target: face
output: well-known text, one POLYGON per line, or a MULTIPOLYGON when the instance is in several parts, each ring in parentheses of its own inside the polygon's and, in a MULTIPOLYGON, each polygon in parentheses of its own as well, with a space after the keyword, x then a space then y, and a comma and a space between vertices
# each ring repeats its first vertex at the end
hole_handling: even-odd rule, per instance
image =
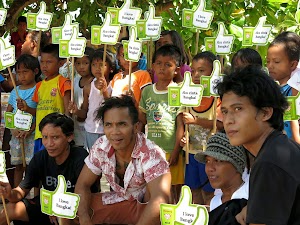
POLYGON ((156 50, 163 46, 167 44, 171 44, 172 45, 173 43, 170 35, 168 34, 166 35, 161 36, 159 40, 157 41, 155 46, 156 48, 156 50))
POLYGON ((192 63, 191 67, 192 71, 192 79, 193 83, 198 84, 200 84, 200 80, 201 76, 210 76, 212 72, 213 66, 208 60, 204 59, 201 59, 197 60, 193 60, 192 63))
POLYGON ((173 60, 171 56, 166 56, 158 55, 154 62, 152 67, 155 72, 155 73, 157 76, 158 80, 163 81, 163 80, 168 81, 173 79, 175 75, 175 73, 178 68, 174 59, 173 60))
POLYGON ((42 142, 46 149, 50 157, 51 157, 55 158, 56 162, 64 162, 67 157, 68 157, 69 153, 69 144, 73 139, 73 135, 71 135, 67 137, 62 131, 61 127, 56 127, 52 124, 46 124, 42 130, 42 142))
POLYGON ((234 186, 237 182, 237 179, 241 181, 241 175, 237 170, 230 162, 218 160, 212 157, 208 156, 206 156, 206 160, 205 169, 206 172, 211 185, 214 189, 229 189, 234 186))
POLYGON ((31 39, 31 34, 29 34, 31 33, 27 34, 25 41, 22 46, 21 53, 24 54, 30 54, 31 56, 32 52, 33 47, 34 49, 34 44, 32 40, 31 39))
MULTIPOLYGON (((98 78, 102 77, 103 61, 100 59, 94 59, 91 64, 91 71, 94 77, 98 78)), ((109 77, 109 74, 111 69, 108 63, 106 61, 104 68, 104 77, 107 78, 109 77)))
POLYGON ((60 60, 53 56, 52 54, 48 53, 41 53, 41 58, 40 65, 42 73, 46 76, 46 79, 49 79, 55 76, 59 73, 59 69, 62 63, 61 64, 60 60))
POLYGON ((18 26, 16 27, 18 27, 18 31, 25 32, 27 28, 27 23, 23 22, 19 22, 18 26))
POLYGON ((82 77, 89 76, 91 71, 90 70, 90 62, 88 57, 86 56, 81 57, 83 58, 77 58, 75 64, 75 68, 76 70, 82 77))
POLYGON ((256 145, 257 141, 260 140, 262 134, 265 132, 268 118, 266 118, 265 114, 262 110, 258 110, 250 101, 248 97, 244 96, 243 97, 239 96, 232 92, 227 92, 229 93, 224 94, 222 100, 221 111, 223 115, 223 124, 227 135, 230 141, 230 145, 237 146, 243 145, 250 151, 250 147, 256 145))
MULTIPOLYGON (((123 70, 127 72, 128 70, 129 72, 129 61, 125 60, 124 55, 124 48, 122 47, 120 47, 118 54, 117 58, 118 57, 119 64, 123 70)), ((137 67, 138 63, 139 62, 131 62, 131 68, 133 68, 137 67)))
POLYGON ((138 124, 133 124, 131 118, 129 114, 128 108, 113 108, 111 109, 110 109, 104 113, 104 122, 103 120, 104 128, 104 132, 109 141, 113 147, 116 151, 132 151, 135 144, 136 136, 137 134, 138 124))
POLYGON ((20 81, 22 85, 29 85, 35 82, 35 71, 33 71, 24 67, 24 64, 20 64, 17 69, 16 71, 18 76, 18 81, 20 81))
POLYGON ((296 68, 298 62, 294 61, 290 61, 286 52, 283 44, 277 44, 270 47, 269 47, 267 54, 267 67, 269 71, 271 77, 276 80, 282 85, 286 84, 290 77, 292 71, 296 68))

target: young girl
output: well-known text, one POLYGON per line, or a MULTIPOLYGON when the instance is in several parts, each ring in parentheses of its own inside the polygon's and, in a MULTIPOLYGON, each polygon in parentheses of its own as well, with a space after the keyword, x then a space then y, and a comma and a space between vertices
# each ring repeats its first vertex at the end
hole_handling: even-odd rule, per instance
POLYGON ((104 77, 102 76, 103 60, 103 50, 98 48, 95 52, 91 60, 91 71, 93 76, 95 77, 91 83, 84 86, 83 91, 83 101, 80 111, 76 104, 71 102, 69 105, 69 110, 73 112, 78 118, 85 119, 84 127, 86 131, 86 144, 88 151, 92 147, 94 143, 98 138, 104 134, 103 130, 103 126, 101 121, 95 121, 95 112, 99 107, 104 100, 105 99, 110 97, 112 91, 110 86, 108 86, 110 74, 114 73, 115 66, 115 62, 109 53, 106 56, 106 61, 104 67, 104 77))
POLYGON ((157 76, 158 80, 155 84, 147 86, 143 90, 139 108, 139 119, 143 124, 147 124, 148 128, 148 139, 152 140, 166 152, 166 157, 169 161, 172 178, 172 196, 171 203, 178 203, 181 186, 184 182, 184 170, 183 157, 180 153, 180 139, 184 131, 176 129, 178 108, 168 106, 168 86, 172 84, 176 85, 173 81, 174 76, 180 70, 181 56, 180 50, 176 46, 170 45, 165 45, 156 51, 153 58, 153 68, 157 76))
POLYGON ((22 164, 21 143, 23 140, 24 142, 25 157, 27 166, 33 156, 34 144, 35 116, 37 104, 32 99, 35 89, 36 82, 35 78, 39 76, 40 72, 40 68, 39 64, 38 59, 30 55, 24 54, 19 57, 16 63, 16 71, 18 76, 18 80, 22 84, 16 87, 19 95, 21 99, 17 99, 16 93, 15 89, 11 92, 8 105, 7 112, 11 112, 16 113, 18 109, 33 115, 32 123, 31 127, 29 131, 23 131, 16 129, 11 129, 12 137, 10 143, 11 148, 10 152, 11 156, 11 164, 16 166, 14 173, 14 187, 18 186, 23 177, 24 168, 22 164), (25 100, 26 104, 23 103, 25 100))
MULTIPOLYGON (((182 58, 180 69, 179 73, 175 74, 174 81, 177 83, 183 81, 184 73, 187 71, 191 71, 191 69, 189 66, 190 61, 184 47, 184 44, 182 39, 178 32, 174 30, 168 31, 170 30, 166 30, 161 32, 161 36, 159 40, 155 42, 155 49, 156 51, 161 47, 167 44, 174 45, 178 47, 180 51, 182 58)), ((154 70, 152 81, 153 79, 153 83, 156 83, 158 80, 154 70)))
MULTIPOLYGON (((91 72, 91 60, 95 50, 89 47, 86 47, 84 55, 82 58, 75 58, 75 68, 77 72, 80 76, 75 76, 74 81, 74 100, 79 109, 80 108, 81 108, 83 101, 83 89, 85 86, 90 84, 94 78, 91 72)), ((86 146, 85 140, 85 136, 84 119, 80 118, 77 117, 74 122, 74 140, 77 146, 86 146)))
POLYGON ((231 63, 231 70, 234 72, 242 69, 249 65, 253 65, 262 66, 262 59, 260 55, 256 50, 249 48, 244 48, 240 49, 233 55, 231 63))

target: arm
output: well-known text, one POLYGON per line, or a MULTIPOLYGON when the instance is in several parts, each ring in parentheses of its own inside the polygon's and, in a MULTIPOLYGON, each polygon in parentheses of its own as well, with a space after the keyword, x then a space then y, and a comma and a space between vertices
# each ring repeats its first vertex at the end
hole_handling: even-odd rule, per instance
MULTIPOLYGON (((195 117, 191 114, 187 112, 183 112, 183 120, 185 124, 195 124, 200 126, 204 128, 211 129, 213 128, 213 120, 210 120, 202 118, 197 118, 195 117)), ((217 129, 220 130, 223 128, 223 123, 221 121, 217 120, 217 129)))
POLYGON ((32 108, 28 106, 25 100, 21 99, 17 99, 17 106, 19 110, 24 111, 31 114, 31 115, 35 116, 36 114, 36 108, 32 108))
POLYGON ((82 119, 86 119, 89 105, 89 96, 91 85, 92 84, 89 84, 83 88, 83 102, 81 108, 81 109, 76 112, 77 117, 81 118, 82 119))
POLYGON ((75 193, 79 194, 80 196, 80 201, 78 209, 78 213, 79 219, 80 224, 91 225, 92 225, 92 222, 90 217, 89 214, 91 195, 90 187, 94 184, 98 177, 98 176, 91 172, 89 168, 85 165, 84 166, 80 174, 76 184, 75 187, 75 193))
POLYGON ((108 85, 105 78, 104 77, 100 77, 100 78, 96 80, 94 84, 95 84, 95 87, 101 91, 104 98, 105 99, 109 98, 110 96, 109 92, 108 91, 108 85))
POLYGON ((19 186, 13 189, 11 189, 11 187, 9 183, 5 183, 0 181, 0 195, 3 195, 3 197, 13 203, 15 203, 19 201, 25 197, 29 192, 31 190, 25 189, 24 190, 20 187, 19 186))
POLYGON ((138 225, 155 225, 160 223, 160 207, 159 207, 161 203, 168 203, 169 195, 170 197, 171 181, 171 175, 170 173, 166 173, 148 183, 147 186, 147 191, 150 195, 150 199, 141 216, 137 224, 138 225))
POLYGON ((184 126, 182 117, 182 113, 180 113, 176 118, 176 140, 174 148, 169 159, 170 166, 175 165, 177 164, 179 153, 181 149, 180 143, 182 138, 184 135, 184 126))
POLYGON ((142 130, 143 127, 147 124, 146 113, 144 113, 140 108, 139 110, 138 114, 139 113, 138 117, 140 124, 139 128, 142 130))
POLYGON ((298 120, 292 120, 294 121, 290 121, 292 135, 292 139, 299 144, 300 144, 300 140, 299 129, 299 124, 298 120))
POLYGON ((71 97, 71 92, 72 91, 69 90, 65 91, 65 93, 63 97, 64 105, 64 114, 68 116, 70 115, 68 108, 71 97))

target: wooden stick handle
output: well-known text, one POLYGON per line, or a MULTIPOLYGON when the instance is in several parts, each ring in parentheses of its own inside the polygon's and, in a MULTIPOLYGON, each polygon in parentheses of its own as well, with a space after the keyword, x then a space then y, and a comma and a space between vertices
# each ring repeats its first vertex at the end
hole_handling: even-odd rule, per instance
POLYGON ((132 61, 129 61, 129 76, 128 87, 128 91, 132 90, 131 89, 131 79, 132 67, 131 69, 132 65, 132 61))
POLYGON ((40 54, 40 48, 41 38, 42 32, 43 31, 39 30, 38 39, 37 48, 37 52, 39 56, 40 54))
POLYGON ((14 78, 10 67, 6 68, 8 69, 11 80, 14 88, 16 92, 17 98, 20 99, 21 99, 19 95, 18 91, 16 87, 15 79, 14 78))
POLYGON ((72 59, 72 66, 71 81, 71 102, 74 102, 74 81, 75 67, 74 69, 75 65, 75 61, 73 56, 72 59))
POLYGON ((216 134, 217 130, 217 104, 218 100, 217 102, 217 97, 214 97, 213 110, 213 124, 212 135, 216 134))
POLYGON ((196 55, 198 53, 199 39, 199 31, 197 28, 196 37, 196 41, 194 54, 196 55))
POLYGON ((24 169, 26 166, 25 153, 24 138, 21 138, 20 141, 21 148, 22 158, 22 162, 24 169))
MULTIPOLYGON (((187 124, 185 124, 185 130, 186 146, 185 156, 186 158, 186 164, 189 164, 189 125, 187 124)), ((189 112, 189 110, 186 106, 186 112, 189 112)))
POLYGON ((6 218, 7 224, 10 225, 10 220, 8 215, 7 212, 5 200, 3 196, 3 194, 1 197, 4 210, 6 218))

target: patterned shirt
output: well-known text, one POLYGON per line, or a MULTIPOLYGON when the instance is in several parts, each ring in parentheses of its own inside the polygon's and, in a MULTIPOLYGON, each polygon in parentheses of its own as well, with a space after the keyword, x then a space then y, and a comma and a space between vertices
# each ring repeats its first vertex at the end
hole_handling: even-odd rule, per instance
POLYGON ((169 165, 165 158, 165 155, 162 149, 149 140, 142 133, 138 133, 136 138, 136 142, 131 155, 132 158, 125 172, 124 179, 124 187, 119 185, 119 179, 113 171, 116 171, 116 161, 115 152, 113 148, 106 137, 107 136, 103 136, 96 141, 88 156, 85 160, 87 167, 96 175, 104 174, 111 187, 112 191, 103 193, 102 198, 103 204, 112 204, 126 200, 131 201, 135 199, 141 202, 146 190, 146 184, 164 174, 169 173, 169 165))

